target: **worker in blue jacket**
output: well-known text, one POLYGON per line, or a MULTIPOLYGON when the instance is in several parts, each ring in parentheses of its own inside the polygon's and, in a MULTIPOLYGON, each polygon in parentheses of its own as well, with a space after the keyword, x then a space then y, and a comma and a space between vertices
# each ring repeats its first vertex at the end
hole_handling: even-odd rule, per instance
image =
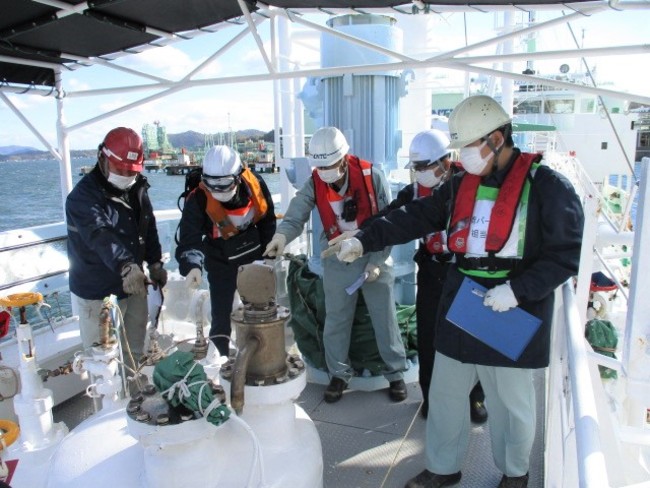
POLYGON ((354 237, 338 243, 337 258, 350 263, 362 255, 446 229, 448 248, 456 257, 445 280, 436 322, 436 359, 431 382, 430 415, 427 420, 425 469, 407 483, 406 488, 432 488, 453 485, 462 479, 460 469, 467 450, 470 429, 467 396, 478 378, 485 392, 494 462, 503 474, 499 488, 523 488, 527 486, 530 455, 535 433, 536 411, 533 369, 548 367, 555 289, 578 272, 584 221, 582 205, 571 183, 563 176, 542 163, 542 155, 521 152, 513 143, 511 118, 494 99, 483 95, 466 98, 452 112, 449 121, 452 148, 460 148, 460 156, 465 172, 457 174, 428 197, 417 199, 377 220, 354 237), (488 288, 483 304, 498 313, 519 307, 541 319, 542 324, 518 359, 512 360, 473 337, 446 319, 447 313, 465 276, 488 288))
POLYGON ((149 185, 145 177, 140 174, 143 168, 143 146, 141 137, 130 128, 118 127, 108 132, 98 149, 97 163, 93 170, 80 180, 66 199, 66 216, 68 235, 69 281, 73 308, 79 316, 81 337, 84 348, 99 342, 99 316, 104 298, 113 295, 117 296, 129 348, 136 362, 143 352, 148 314, 146 288, 148 281, 163 287, 167 281, 167 273, 163 267, 161 249, 151 202, 148 195, 149 185))

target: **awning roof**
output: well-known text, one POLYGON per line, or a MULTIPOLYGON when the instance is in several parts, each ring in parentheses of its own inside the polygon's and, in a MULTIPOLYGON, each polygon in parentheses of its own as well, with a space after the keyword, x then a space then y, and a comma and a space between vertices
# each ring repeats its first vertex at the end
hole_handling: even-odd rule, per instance
MULTIPOLYGON (((238 0, 94 0, 90 2, 78 2, 71 0, 3 0, 0 21, 0 83, 24 84, 34 86, 54 86, 56 66, 72 69, 91 62, 91 58, 104 57, 111 59, 117 53, 136 52, 140 46, 164 44, 175 37, 191 36, 193 31, 204 30, 221 23, 231 21, 243 16, 238 0)), ((287 9, 312 9, 330 13, 337 9, 350 9, 353 13, 390 7, 406 14, 415 7, 412 2, 372 0, 270 0, 263 3, 250 0, 242 0, 251 13, 268 6, 287 9)), ((565 4, 559 1, 531 0, 506 1, 500 0, 445 0, 437 2, 415 2, 434 12, 445 6, 459 8, 466 7, 565 4)), ((576 5, 583 0, 571 2, 576 5)))

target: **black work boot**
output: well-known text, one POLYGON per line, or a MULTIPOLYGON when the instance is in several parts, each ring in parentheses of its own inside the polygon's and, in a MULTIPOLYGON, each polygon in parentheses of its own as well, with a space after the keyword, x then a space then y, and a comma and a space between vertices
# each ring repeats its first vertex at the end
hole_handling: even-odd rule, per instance
POLYGON ((472 401, 470 397, 470 414, 471 422, 477 424, 482 424, 486 422, 488 417, 488 413, 485 407, 484 402, 480 401, 472 401))
POLYGON ((340 400, 342 396, 343 392, 348 386, 346 381, 341 378, 337 377, 332 377, 332 378, 324 393, 324 398, 326 402, 330 403, 334 403, 340 400))
POLYGON ((407 390, 405 382, 402 379, 389 382, 389 396, 391 400, 395 402, 399 402, 404 401, 407 397, 407 390))
POLYGON ((503 475, 498 488, 527 488, 529 475, 527 474, 517 477, 511 477, 503 475))
POLYGON ((461 478, 461 473, 460 471, 456 473, 443 475, 433 473, 425 469, 415 477, 408 481, 404 488, 440 488, 457 484, 461 478))

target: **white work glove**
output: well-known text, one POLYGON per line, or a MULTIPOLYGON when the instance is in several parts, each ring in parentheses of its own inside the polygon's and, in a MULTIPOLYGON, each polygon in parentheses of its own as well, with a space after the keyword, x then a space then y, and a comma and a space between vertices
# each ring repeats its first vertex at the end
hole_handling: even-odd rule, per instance
POLYGON ((193 289, 198 289, 202 282, 202 274, 200 268, 192 268, 187 275, 185 279, 186 287, 193 289))
POLYGON ((286 243, 286 236, 280 233, 275 233, 270 241, 266 247, 263 256, 273 257, 271 258, 279 257, 283 254, 286 243))
POLYGON ((337 254, 337 257, 340 261, 350 263, 354 261, 362 256, 364 251, 361 243, 356 237, 352 237, 352 238, 344 240, 341 243, 340 249, 337 254))
POLYGON ((378 266, 368 263, 365 268, 365 272, 368 273, 368 277, 365 281, 368 283, 375 281, 380 275, 380 269, 378 266))
POLYGON ((505 283, 497 286, 487 291, 483 303, 486 306, 490 307, 495 311, 500 312, 504 312, 518 306, 518 302, 513 292, 509 280, 505 283))
POLYGON ((158 285, 162 288, 166 285, 168 277, 167 276, 167 271, 163 267, 162 262, 157 262, 149 265, 149 277, 151 281, 158 285))
POLYGON ((353 230, 351 231, 344 231, 338 236, 328 242, 329 247, 321 252, 321 259, 336 255, 340 251, 341 243, 345 240, 354 237, 360 230, 353 230))
POLYGON ((139 266, 134 263, 127 263, 122 268, 121 272, 123 291, 130 295, 139 295, 146 296, 146 285, 147 277, 139 266))

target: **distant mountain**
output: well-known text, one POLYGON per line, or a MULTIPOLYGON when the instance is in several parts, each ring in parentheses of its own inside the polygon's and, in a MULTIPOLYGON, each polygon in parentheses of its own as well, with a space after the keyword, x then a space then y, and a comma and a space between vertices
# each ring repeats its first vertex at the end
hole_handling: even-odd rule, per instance
MULTIPOLYGON (((193 131, 186 131, 186 132, 175 134, 167 134, 167 138, 175 149, 185 148, 189 150, 193 150, 205 147, 206 134, 200 133, 193 131)), ((248 129, 235 132, 235 137, 238 142, 243 142, 250 139, 255 141, 262 139, 266 141, 269 133, 255 129, 248 129)), ((226 133, 210 134, 214 143, 219 143, 220 140, 228 140, 226 133)), ((271 137, 270 141, 274 140, 271 137)))
POLYGON ((28 153, 40 152, 40 151, 32 147, 18 146, 13 145, 9 146, 4 146, 0 147, 0 156, 9 156, 28 153))

